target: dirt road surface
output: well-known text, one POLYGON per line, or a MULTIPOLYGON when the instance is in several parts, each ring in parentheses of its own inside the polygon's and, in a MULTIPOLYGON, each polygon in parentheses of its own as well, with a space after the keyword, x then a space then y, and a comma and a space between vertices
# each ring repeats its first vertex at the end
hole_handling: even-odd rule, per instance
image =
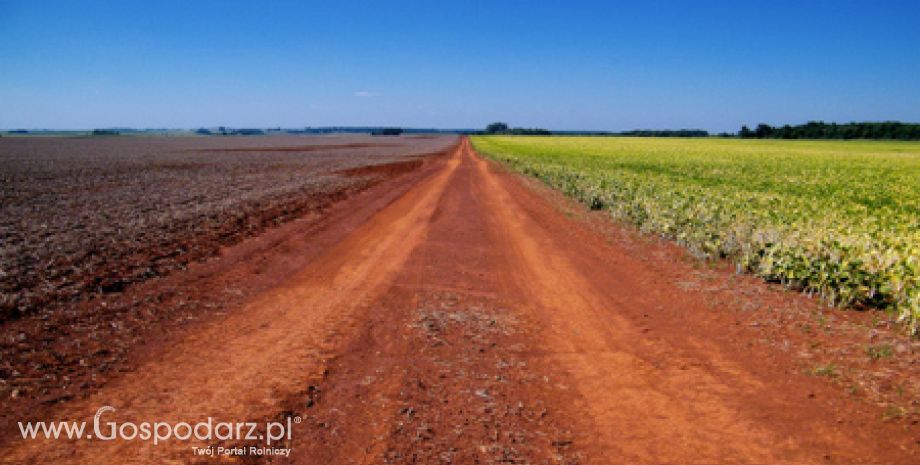
POLYGON ((247 441, 180 441, 14 440, 2 445, 1 463, 289 463, 312 464, 420 463, 647 464, 920 464, 918 426, 884 421, 878 408, 847 397, 839 387, 793 370, 791 361, 764 348, 738 342, 730 313, 713 311, 704 294, 691 292, 666 279, 636 253, 571 219, 542 192, 475 154, 466 140, 455 152, 426 166, 409 189, 384 204, 364 222, 317 235, 324 247, 281 283, 221 317, 191 328, 169 346, 150 348, 153 356, 86 398, 60 404, 57 418, 90 421, 100 405, 114 406, 106 421, 245 421, 292 420, 291 437, 277 446, 291 449, 290 456, 197 457, 191 447, 249 445, 247 441))

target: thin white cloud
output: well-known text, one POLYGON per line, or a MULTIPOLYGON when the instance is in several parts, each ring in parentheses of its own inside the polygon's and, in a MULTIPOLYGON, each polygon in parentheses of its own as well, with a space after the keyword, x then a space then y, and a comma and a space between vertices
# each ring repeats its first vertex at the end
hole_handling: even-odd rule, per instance
POLYGON ((367 91, 357 91, 353 93, 355 97, 359 97, 363 98, 374 97, 379 96, 379 93, 375 92, 367 91))

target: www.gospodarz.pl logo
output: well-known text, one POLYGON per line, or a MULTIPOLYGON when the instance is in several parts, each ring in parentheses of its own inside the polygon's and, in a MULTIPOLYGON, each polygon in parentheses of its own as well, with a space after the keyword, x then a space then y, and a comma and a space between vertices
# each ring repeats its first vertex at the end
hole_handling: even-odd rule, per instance
POLYGON ((220 441, 230 443, 265 443, 264 447, 253 446, 241 447, 192 447, 195 455, 290 455, 290 448, 271 447, 280 442, 290 444, 293 424, 301 423, 301 417, 289 417, 283 422, 270 421, 265 423, 251 422, 235 422, 217 421, 210 417, 203 421, 193 422, 170 422, 160 421, 146 422, 116 421, 104 419, 105 415, 117 411, 113 406, 103 406, 96 411, 92 423, 92 433, 87 430, 88 423, 83 421, 35 422, 18 422, 22 438, 27 440, 42 439, 56 440, 135 441, 148 442, 156 445, 169 441, 183 441, 196 440, 206 442, 220 441))

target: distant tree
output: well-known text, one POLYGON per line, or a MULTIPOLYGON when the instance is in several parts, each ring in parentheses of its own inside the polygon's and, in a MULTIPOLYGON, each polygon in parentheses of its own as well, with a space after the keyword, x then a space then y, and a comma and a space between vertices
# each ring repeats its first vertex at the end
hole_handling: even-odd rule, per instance
POLYGON ((742 137, 774 138, 791 139, 877 139, 900 140, 920 140, 920 124, 896 122, 870 122, 837 124, 820 121, 810 121, 805 124, 793 126, 787 124, 776 129, 764 124, 759 125, 754 132, 744 125, 739 134, 742 137))
POLYGON ((551 132, 548 130, 540 128, 512 128, 504 133, 515 135, 551 135, 551 132))
POLYGON ((404 131, 400 128, 383 128, 381 129, 372 131, 371 135, 378 136, 400 136, 404 131))
POLYGON ((636 130, 620 132, 618 135, 636 137, 708 137, 709 135, 708 131, 697 129, 679 129, 677 130, 636 130))
POLYGON ((231 131, 231 135, 241 135, 246 136, 261 135, 265 134, 264 130, 260 129, 250 128, 243 128, 241 129, 236 129, 231 131))
POLYGON ((520 127, 510 128, 507 123, 500 122, 496 122, 488 125, 483 133, 488 134, 500 134, 523 135, 552 135, 549 130, 541 128, 524 128, 520 127))
POLYGON ((759 123, 754 132, 755 137, 760 138, 765 138, 769 137, 773 134, 774 130, 770 125, 763 123, 759 123))
POLYGON ((499 134, 506 133, 509 129, 508 124, 501 122, 495 122, 488 125, 485 130, 486 134, 499 134))
POLYGON ((785 139, 794 139, 794 129, 789 125, 787 124, 779 128, 775 128, 773 135, 775 137, 785 139))

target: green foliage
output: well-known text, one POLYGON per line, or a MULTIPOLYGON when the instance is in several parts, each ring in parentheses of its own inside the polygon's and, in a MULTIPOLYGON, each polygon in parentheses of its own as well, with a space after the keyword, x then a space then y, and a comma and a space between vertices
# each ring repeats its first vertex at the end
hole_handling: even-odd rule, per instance
POLYGON ((775 127, 762 123, 752 132, 747 126, 743 126, 737 135, 743 138, 812 139, 878 139, 901 140, 920 140, 920 124, 914 124, 895 122, 873 122, 838 124, 813 121, 803 125, 775 127))
POLYGON ((493 122, 495 123, 488 124, 485 130, 485 134, 502 134, 506 133, 509 129, 508 124, 501 122, 493 122))
POLYGON ((640 229, 676 240, 699 256, 731 258, 742 269, 822 297, 835 306, 859 305, 893 310, 914 334, 920 329, 920 143, 898 142, 845 142, 720 139, 672 139, 565 137, 533 138, 489 136, 472 139, 477 150, 537 178, 596 209, 608 209, 614 217, 635 223, 640 229))
POLYGON ((676 130, 639 130, 623 131, 615 134, 621 136, 644 137, 705 137, 709 136, 708 131, 696 129, 680 129, 676 130))
POLYGON ((524 128, 516 127, 509 130, 506 134, 517 135, 539 135, 546 136, 551 135, 551 132, 548 130, 540 128, 524 128))
POLYGON ((867 356, 873 360, 878 360, 884 358, 890 358, 893 354, 893 350, 891 344, 880 344, 878 345, 868 346, 866 349, 867 356))
POLYGON ((836 377, 839 375, 838 370, 835 364, 831 363, 829 364, 815 367, 811 372, 814 376, 836 377))
POLYGON ((552 135, 549 130, 538 128, 523 128, 519 127, 511 128, 505 123, 501 122, 496 122, 488 125, 483 133, 493 135, 499 134, 506 135, 552 135))

